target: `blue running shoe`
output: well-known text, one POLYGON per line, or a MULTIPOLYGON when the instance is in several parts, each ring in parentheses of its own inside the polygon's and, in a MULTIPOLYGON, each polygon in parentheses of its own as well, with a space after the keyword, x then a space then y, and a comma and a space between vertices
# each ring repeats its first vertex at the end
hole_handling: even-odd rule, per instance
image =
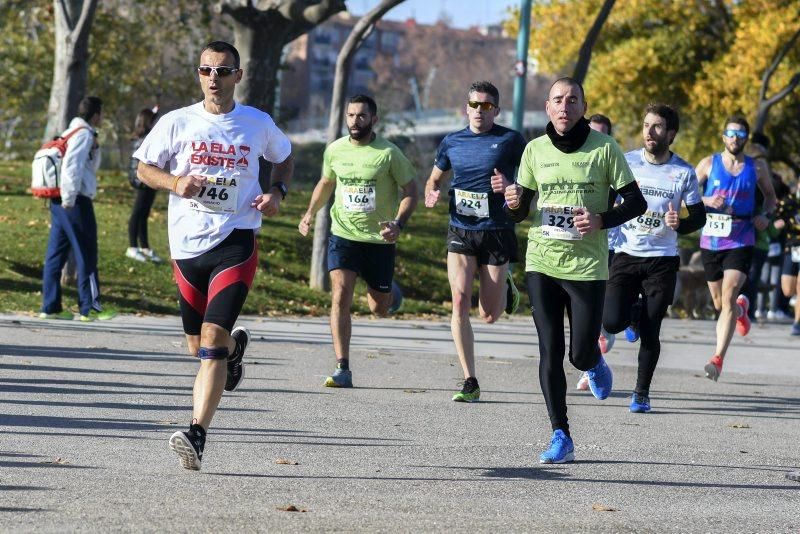
POLYGON ((549 449, 542 453, 539 458, 539 462, 543 464, 557 464, 570 462, 574 462, 574 447, 573 442, 570 437, 565 434, 562 430, 558 429, 553 432, 549 449))
POLYGON ((327 377, 324 383, 324 387, 347 388, 353 388, 352 377, 352 373, 349 369, 345 370, 346 369, 337 368, 332 375, 327 377))
POLYGON ((393 314, 397 313, 400 309, 402 305, 403 301, 403 296, 401 288, 396 281, 392 281, 391 290, 392 301, 388 311, 389 314, 393 314))
POLYGON ((613 374, 602 355, 598 364, 590 370, 586 371, 589 381, 589 386, 592 393, 598 400, 604 400, 608 397, 612 390, 613 382, 613 374))
POLYGON ((631 324, 630 326, 625 329, 624 333, 627 341, 631 343, 634 343, 639 340, 640 335, 639 334, 638 325, 631 324))
POLYGON ((630 408, 630 412, 635 413, 648 413, 651 409, 649 396, 645 395, 641 395, 635 392, 631 396, 630 408))
POLYGON ((792 336, 800 336, 800 322, 795 322, 792 326, 790 332, 792 336))

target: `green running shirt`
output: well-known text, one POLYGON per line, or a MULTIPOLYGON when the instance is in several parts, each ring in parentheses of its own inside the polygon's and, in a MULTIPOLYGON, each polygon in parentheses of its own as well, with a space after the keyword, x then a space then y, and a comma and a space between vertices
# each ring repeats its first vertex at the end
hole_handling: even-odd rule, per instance
POLYGON ((354 241, 372 243, 385 243, 380 234, 379 222, 393 220, 397 214, 398 200, 398 189, 412 181, 416 173, 414 167, 397 146, 377 135, 369 145, 358 146, 351 143, 348 135, 331 143, 324 152, 322 175, 325 179, 336 181, 335 198, 330 212, 332 221, 331 230, 333 235, 354 241))
POLYGON ((605 229, 580 237, 572 222, 575 207, 583 207, 596 214, 608 211, 609 188, 620 189, 635 180, 619 146, 610 136, 592 130, 582 147, 573 153, 564 153, 557 149, 546 134, 535 139, 526 146, 520 165, 518 183, 539 193, 533 216, 533 224, 529 231, 525 270, 539 272, 555 278, 579 281, 604 280, 608 278, 608 241, 605 229))

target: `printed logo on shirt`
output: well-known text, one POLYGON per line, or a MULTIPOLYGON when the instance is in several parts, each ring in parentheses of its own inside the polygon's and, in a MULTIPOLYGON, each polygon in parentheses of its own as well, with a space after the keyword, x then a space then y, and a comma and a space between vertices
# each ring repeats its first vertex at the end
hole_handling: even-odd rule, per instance
POLYGON ((551 163, 542 163, 540 164, 540 168, 545 168, 556 167, 560 166, 558 162, 553 162, 551 163))
POLYGON ((241 145, 238 152, 235 145, 224 145, 218 142, 192 141, 192 154, 189 162, 195 165, 200 165, 208 167, 219 167, 229 169, 236 167, 247 167, 249 163, 246 157, 250 150, 249 146, 241 145), (238 153, 241 153, 241 157, 237 159, 238 153))
POLYGON ((674 199, 675 195, 674 191, 659 188, 650 186, 640 186, 641 191, 643 195, 658 198, 665 198, 674 199))

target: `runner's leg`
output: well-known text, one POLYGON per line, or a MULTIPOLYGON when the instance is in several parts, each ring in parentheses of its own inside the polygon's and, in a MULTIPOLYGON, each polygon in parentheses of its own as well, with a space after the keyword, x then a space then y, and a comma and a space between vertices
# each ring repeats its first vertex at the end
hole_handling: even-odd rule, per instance
POLYGON ((640 321, 640 348, 638 356, 638 371, 635 392, 641 395, 648 396, 652 379, 660 354, 660 328, 668 307, 673 299, 679 265, 679 259, 675 258, 660 258, 652 264, 653 270, 643 283, 643 293, 642 315, 640 321))
MULTIPOLYGON (((724 359, 735 329, 737 319, 739 315, 739 305, 735 302, 746 279, 746 273, 732 269, 725 269, 722 281, 714 282, 716 288, 712 290, 712 297, 720 314, 717 322, 716 331, 717 337, 715 354, 724 359)), ((709 288, 713 285, 710 281, 709 288)))
POLYGON ((479 285, 479 312, 481 319, 490 324, 495 322, 504 312, 506 305, 506 274, 510 265, 506 263, 501 265, 481 265, 478 267, 479 285))
POLYGON ((351 310, 357 273, 347 269, 337 269, 330 271, 332 300, 330 323, 336 360, 349 360, 350 341, 352 328, 351 317, 351 310))
POLYGON ((448 252, 447 260, 448 274, 452 297, 451 332, 465 379, 471 377, 475 377, 474 346, 474 337, 470 321, 470 315, 473 281, 477 268, 477 257, 448 252))

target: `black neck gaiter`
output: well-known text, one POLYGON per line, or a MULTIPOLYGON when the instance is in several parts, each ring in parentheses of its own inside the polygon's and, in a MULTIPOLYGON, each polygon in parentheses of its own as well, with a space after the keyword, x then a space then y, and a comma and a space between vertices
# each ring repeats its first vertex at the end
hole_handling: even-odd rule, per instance
POLYGON ((565 135, 559 135, 555 130, 551 122, 547 122, 546 133, 555 147, 559 150, 565 153, 571 153, 577 151, 585 142, 591 130, 589 122, 586 118, 582 117, 565 135))

